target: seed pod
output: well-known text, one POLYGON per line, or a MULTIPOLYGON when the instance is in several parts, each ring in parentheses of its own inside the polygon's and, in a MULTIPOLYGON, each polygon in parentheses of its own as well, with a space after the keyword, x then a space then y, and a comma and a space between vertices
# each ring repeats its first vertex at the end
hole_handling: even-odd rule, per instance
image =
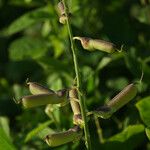
POLYGON ((30 91, 33 95, 40 94, 49 94, 56 93, 54 91, 43 86, 35 82, 28 82, 27 84, 29 85, 29 89, 30 91))
POLYGON ((105 119, 109 118, 112 114, 122 107, 135 97, 137 93, 137 89, 136 85, 132 83, 133 84, 130 84, 127 86, 118 94, 104 106, 99 108, 95 111, 90 112, 89 115, 92 114, 98 115, 97 116, 105 119))
POLYGON ((46 136, 45 140, 48 145, 52 147, 59 146, 70 142, 74 142, 78 140, 82 137, 82 130, 77 126, 76 126, 72 128, 67 131, 64 132, 54 133, 46 136))
POLYGON ((25 96, 22 98, 22 102, 23 106, 27 108, 40 106, 42 105, 51 104, 55 104, 64 103, 67 99, 67 93, 63 94, 65 95, 59 96, 58 95, 54 93, 49 93, 51 94, 43 94, 33 95, 25 96))
POLYGON ((127 86, 118 94, 111 100, 107 103, 107 106, 111 108, 112 113, 116 112, 116 111, 122 107, 135 97, 137 93, 137 89, 136 85, 132 83, 133 84, 130 84, 127 86))
POLYGON ((117 51, 116 45, 110 42, 104 41, 105 40, 94 39, 86 37, 74 37, 73 39, 81 40, 80 41, 84 49, 91 51, 93 51, 97 49, 98 50, 105 51, 103 52, 111 53, 115 52, 116 49, 117 51))
POLYGON ((78 97, 77 94, 78 96, 77 92, 76 87, 74 87, 70 89, 69 92, 69 97, 72 110, 74 115, 73 116, 73 122, 75 125, 79 125, 82 129, 83 125, 83 122, 82 118, 81 113, 79 102, 75 101, 78 100, 78 97))

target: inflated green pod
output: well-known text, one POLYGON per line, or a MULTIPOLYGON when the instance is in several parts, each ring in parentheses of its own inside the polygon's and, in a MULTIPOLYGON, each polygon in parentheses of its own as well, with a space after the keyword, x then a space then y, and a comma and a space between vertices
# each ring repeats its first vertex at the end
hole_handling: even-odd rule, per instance
POLYGON ((56 104, 65 103, 63 102, 67 101, 67 92, 63 94, 64 95, 59 96, 55 93, 47 94, 43 94, 33 95, 25 96, 22 98, 22 102, 23 106, 27 108, 41 106, 41 105, 52 104, 56 104))
POLYGON ((104 41, 105 40, 94 39, 86 37, 74 37, 73 39, 81 40, 80 41, 84 49, 91 51, 98 50, 103 51, 108 53, 112 53, 116 51, 117 50, 116 45, 110 42, 104 41))
POLYGON ((29 85, 29 89, 30 91, 33 95, 40 94, 49 94, 56 93, 54 91, 43 86, 35 82, 28 82, 27 84, 29 85))
POLYGON ((82 137, 82 129, 81 131, 80 127, 76 126, 64 132, 60 132, 51 134, 46 136, 45 140, 47 144, 51 147, 54 147, 62 145, 70 142, 74 142, 78 140, 82 137))
POLYGON ((106 119, 110 117, 111 117, 111 115, 126 104, 135 97, 137 93, 137 89, 136 85, 132 83, 133 84, 130 84, 127 86, 118 94, 111 100, 105 105, 107 106, 103 106, 94 111, 87 113, 89 114, 87 115, 94 114, 99 117, 106 119))

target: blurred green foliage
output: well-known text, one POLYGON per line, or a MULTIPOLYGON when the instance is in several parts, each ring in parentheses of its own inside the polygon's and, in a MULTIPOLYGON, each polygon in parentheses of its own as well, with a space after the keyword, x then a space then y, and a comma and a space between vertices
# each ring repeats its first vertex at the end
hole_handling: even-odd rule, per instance
MULTIPOLYGON (((35 81, 45 85, 54 90, 58 90, 72 85, 75 77, 72 59, 70 52, 70 46, 66 26, 61 25, 58 18, 57 5, 58 1, 50 0, 0 0, 0 93, 0 121, 0 149, 10 150, 17 149, 25 150, 44 149, 68 150, 73 149, 84 149, 83 140, 73 144, 69 144, 56 148, 49 148, 36 133, 44 128, 41 134, 47 134, 55 130, 59 131, 62 129, 66 130, 72 126, 72 113, 69 105, 61 108, 55 108, 52 112, 55 121, 50 123, 49 118, 44 112, 44 107, 26 110, 14 103, 13 98, 19 99, 21 96, 29 94, 28 88, 25 84, 27 77, 31 81, 35 81)), ((144 75, 142 85, 139 85, 139 93, 135 99, 117 112, 113 117, 108 120, 99 119, 106 143, 100 143, 98 137, 96 127, 92 118, 89 122, 92 144, 94 150, 98 149, 109 150, 117 149, 132 150, 150 149, 150 145, 149 141, 150 137, 150 123, 149 119, 150 109, 150 98, 148 97, 150 92, 150 25, 150 1, 140 0, 136 1, 122 0, 108 1, 96 0, 92 1, 88 0, 68 0, 72 14, 72 20, 73 34, 76 36, 84 36, 106 40, 110 41, 120 46, 124 43, 124 51, 120 53, 109 54, 97 51, 91 53, 83 50, 81 45, 77 41, 78 58, 80 66, 80 70, 82 75, 83 86, 86 97, 87 108, 91 110, 103 104, 131 82, 138 81, 143 69, 144 75)))

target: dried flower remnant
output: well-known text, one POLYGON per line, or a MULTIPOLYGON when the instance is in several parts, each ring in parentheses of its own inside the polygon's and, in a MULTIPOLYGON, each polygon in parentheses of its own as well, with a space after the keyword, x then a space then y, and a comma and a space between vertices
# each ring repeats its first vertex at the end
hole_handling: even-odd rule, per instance
MULTIPOLYGON (((57 6, 60 16, 59 17, 59 22, 63 24, 65 24, 67 19, 71 17, 71 13, 69 12, 67 15, 65 12, 65 7, 62 1, 60 1, 57 6)), ((66 9, 68 9, 67 7, 66 9)))

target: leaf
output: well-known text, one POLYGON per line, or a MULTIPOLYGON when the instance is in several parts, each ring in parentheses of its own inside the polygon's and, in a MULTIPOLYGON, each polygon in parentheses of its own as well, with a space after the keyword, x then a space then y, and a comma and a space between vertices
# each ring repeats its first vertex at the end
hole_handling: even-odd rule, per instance
POLYGON ((109 79, 106 83, 108 87, 112 89, 119 90, 121 91, 128 83, 127 79, 122 77, 118 77, 117 79, 109 79))
POLYGON ((101 70, 102 69, 109 64, 112 60, 113 59, 109 57, 106 57, 102 58, 102 59, 98 65, 97 68, 97 70, 101 70))
POLYGON ((21 31, 34 24, 38 22, 45 21, 43 20, 51 18, 51 15, 49 11, 49 7, 41 7, 43 8, 39 8, 29 12, 20 17, 10 24, 10 25, 7 29, 3 31, 4 33, 4 35, 11 35, 21 31))
POLYGON ((150 96, 146 97, 142 99, 138 102, 137 101, 136 106, 140 114, 140 116, 143 122, 149 127, 150 127, 150 96))
POLYGON ((142 125, 131 125, 126 128, 120 133, 115 135, 108 139, 108 141, 114 141, 125 142, 126 141, 133 136, 140 133, 144 131, 144 126, 142 125))
POLYGON ((42 130, 38 132, 37 136, 41 139, 43 139, 49 134, 55 133, 55 131, 50 128, 46 127, 48 128, 45 128, 42 130))
POLYGON ((0 117, 0 127, 2 128, 9 139, 10 141, 11 139, 10 134, 9 123, 8 119, 5 117, 0 117))
POLYGON ((59 90, 63 88, 63 85, 62 80, 59 74, 55 73, 54 73, 50 75, 47 80, 47 84, 49 85, 50 89, 57 90, 59 90))
POLYGON ((15 148, 11 142, 8 138, 6 134, 2 128, 0 126, 0 148, 2 148, 6 150, 15 150, 15 148))
POLYGON ((16 40, 12 43, 11 44, 9 49, 10 55, 9 57, 13 60, 21 60, 27 58, 32 58, 34 59, 39 58, 45 54, 47 50, 47 48, 46 44, 43 40, 36 38, 27 37, 23 37, 21 38, 16 40))
POLYGON ((148 138, 150 141, 150 129, 148 128, 146 128, 145 131, 148 138))
POLYGON ((131 10, 131 15, 139 21, 139 22, 147 24, 150 24, 150 6, 148 5, 144 7, 142 7, 139 5, 134 5, 131 10))
POLYGON ((26 139, 25 137, 25 142, 27 142, 33 138, 34 137, 38 135, 36 134, 40 134, 38 133, 45 129, 48 125, 49 125, 54 121, 47 121, 43 123, 42 123, 36 128, 35 128, 27 134, 26 139))
POLYGON ((141 74, 141 66, 140 68, 141 65, 139 61, 138 60, 137 54, 136 53, 136 49, 135 48, 131 48, 130 51, 129 51, 126 53, 124 53, 124 57, 126 65, 133 75, 134 75, 139 78, 141 74))
POLYGON ((34 8, 32 7, 36 7, 40 5, 44 4, 44 1, 42 4, 42 1, 32 0, 9 0, 9 4, 18 6, 22 7, 20 6, 25 7, 26 6, 34 8))
POLYGON ((133 150, 138 148, 144 141, 145 139, 144 128, 145 127, 141 124, 137 125, 131 125, 126 128, 121 132, 111 137, 107 140, 106 141, 103 145, 102 149, 111 150, 117 149, 126 150, 133 150))
POLYGON ((45 70, 49 70, 53 72, 59 72, 57 73, 67 72, 71 72, 71 67, 68 67, 69 64, 68 61, 61 61, 57 59, 50 57, 43 57, 39 59, 38 58, 38 62, 45 70))

